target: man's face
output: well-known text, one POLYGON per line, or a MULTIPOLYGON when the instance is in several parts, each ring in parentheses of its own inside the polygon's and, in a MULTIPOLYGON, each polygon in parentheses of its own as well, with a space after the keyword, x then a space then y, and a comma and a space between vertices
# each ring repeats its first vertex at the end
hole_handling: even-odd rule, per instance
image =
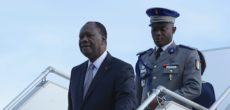
POLYGON ((172 41, 173 35, 175 33, 176 29, 177 28, 172 25, 174 24, 167 24, 165 25, 156 25, 152 26, 152 30, 151 31, 152 37, 155 43, 158 47, 160 47, 164 46, 172 41))
POLYGON ((80 51, 93 62, 105 51, 106 47, 106 42, 105 44, 106 40, 105 36, 102 36, 99 29, 97 27, 95 23, 88 23, 84 25, 81 30, 79 36, 79 43, 80 51))

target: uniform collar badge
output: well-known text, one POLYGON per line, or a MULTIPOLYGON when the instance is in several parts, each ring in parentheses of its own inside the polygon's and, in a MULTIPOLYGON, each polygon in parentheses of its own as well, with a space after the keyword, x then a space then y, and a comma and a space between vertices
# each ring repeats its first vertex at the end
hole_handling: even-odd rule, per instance
POLYGON ((175 48, 169 48, 168 53, 171 54, 175 53, 175 48))

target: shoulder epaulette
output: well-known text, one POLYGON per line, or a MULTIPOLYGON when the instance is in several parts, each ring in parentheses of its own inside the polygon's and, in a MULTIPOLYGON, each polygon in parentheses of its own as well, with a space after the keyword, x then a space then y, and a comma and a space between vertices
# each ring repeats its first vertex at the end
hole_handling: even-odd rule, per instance
POLYGON ((150 52, 150 55, 152 53, 153 49, 151 48, 147 50, 142 52, 137 53, 136 55, 142 55, 147 53, 150 52))
POLYGON ((180 44, 179 47, 185 48, 191 50, 196 50, 196 48, 191 47, 180 44))

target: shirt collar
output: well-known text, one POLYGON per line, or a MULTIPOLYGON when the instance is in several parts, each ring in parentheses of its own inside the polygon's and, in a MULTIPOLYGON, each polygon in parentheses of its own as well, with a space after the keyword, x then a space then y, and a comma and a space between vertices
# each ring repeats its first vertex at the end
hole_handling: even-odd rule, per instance
MULTIPOLYGON (((173 42, 173 39, 171 42, 162 47, 161 47, 164 52, 173 42)), ((156 46, 156 48, 155 46, 156 50, 160 47, 156 46)))
MULTIPOLYGON (((98 58, 93 62, 93 66, 94 65, 96 69, 98 69, 106 57, 107 55, 107 51, 103 51, 105 52, 98 58)), ((88 61, 88 68, 89 66, 92 62, 89 60, 88 61)))

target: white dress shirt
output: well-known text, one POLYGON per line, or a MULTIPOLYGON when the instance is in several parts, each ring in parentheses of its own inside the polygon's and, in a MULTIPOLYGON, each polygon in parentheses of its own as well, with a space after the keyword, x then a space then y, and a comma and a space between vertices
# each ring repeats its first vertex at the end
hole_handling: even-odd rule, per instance
MULTIPOLYGON (((107 51, 105 51, 102 55, 93 62, 94 67, 93 72, 93 78, 94 78, 96 74, 102 63, 106 57, 107 55, 107 51)), ((89 65, 92 63, 89 59, 88 61, 88 65, 85 77, 84 86, 86 82, 86 81, 88 77, 88 71, 89 65)))
MULTIPOLYGON (((166 45, 162 47, 161 47, 163 51, 159 54, 162 55, 164 52, 174 41, 172 40, 171 42, 166 45)), ((155 48, 157 51, 159 47, 157 46, 155 48)))

